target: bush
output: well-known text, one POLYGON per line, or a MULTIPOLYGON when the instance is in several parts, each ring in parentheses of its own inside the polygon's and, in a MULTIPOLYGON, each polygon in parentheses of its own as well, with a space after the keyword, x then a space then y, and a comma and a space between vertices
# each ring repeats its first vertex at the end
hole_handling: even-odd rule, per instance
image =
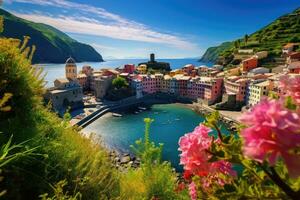
POLYGON ((123 88, 128 87, 128 84, 125 78, 121 77, 116 77, 118 78, 115 78, 112 82, 113 87, 117 89, 119 89, 123 88))
MULTIPOLYGON (((0 132, 4 132, 1 136, 1 146, 5 145, 8 139, 13 135, 11 145, 26 142, 25 150, 35 148, 34 155, 26 156, 26 159, 19 159, 2 167, 2 175, 4 178, 1 184, 1 188, 7 189, 5 196, 6 199, 35 199, 41 194, 48 193, 50 197, 55 193, 52 186, 64 179, 68 184, 64 186, 72 197, 74 191, 81 193, 83 199, 103 199, 108 198, 112 199, 119 196, 119 184, 118 173, 113 169, 106 152, 101 146, 92 142, 90 138, 86 138, 80 134, 78 129, 70 126, 68 121, 59 118, 47 108, 43 106, 42 97, 44 90, 43 85, 43 81, 40 77, 41 72, 32 67, 30 62, 27 58, 31 55, 30 48, 26 47, 27 39, 22 43, 12 39, 7 39, 1 38, 0 41, 0 85, 0 98, 7 94, 12 94, 11 98, 7 100, 6 104, 10 106, 9 112, 0 112, 0 132)), ((14 149, 14 153, 23 152, 23 149, 14 149)))
POLYGON ((176 173, 172 169, 170 163, 161 161, 162 143, 158 146, 151 142, 149 138, 149 133, 150 125, 153 120, 149 119, 145 119, 146 126, 145 131, 145 136, 143 140, 141 139, 137 141, 135 146, 132 146, 133 151, 135 152, 137 156, 141 158, 141 167, 137 169, 132 169, 121 178, 121 194, 124 199, 134 199, 138 200, 143 199, 161 199, 166 200, 185 199, 189 199, 185 190, 176 192, 179 182, 176 173))

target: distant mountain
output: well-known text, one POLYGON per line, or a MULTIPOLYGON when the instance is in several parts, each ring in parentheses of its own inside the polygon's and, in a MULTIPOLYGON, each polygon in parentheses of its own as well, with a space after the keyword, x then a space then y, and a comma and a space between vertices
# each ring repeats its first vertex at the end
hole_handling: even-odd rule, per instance
POLYGON ((29 36, 30 38, 29 45, 36 45, 36 51, 33 58, 33 63, 64 63, 68 57, 72 56, 77 62, 82 62, 86 61, 91 62, 99 62, 103 61, 102 57, 94 48, 89 45, 78 42, 70 37, 66 34, 58 30, 51 26, 44 24, 31 22, 17 17, 2 9, 0 9, 0 13, 4 18, 4 31, 0 35, 5 37, 23 39, 23 36, 29 36))
POLYGON ((249 48, 254 49, 254 51, 261 51, 265 50, 269 51, 271 56, 280 56, 283 45, 290 42, 300 42, 300 8, 299 8, 293 12, 280 17, 268 25, 250 35, 247 43, 246 44, 244 38, 235 41, 229 42, 224 43, 219 46, 209 48, 202 57, 200 61, 211 61, 215 62, 221 54, 223 56, 228 56, 232 53, 237 49, 235 43, 239 43, 240 48, 244 49, 249 48))

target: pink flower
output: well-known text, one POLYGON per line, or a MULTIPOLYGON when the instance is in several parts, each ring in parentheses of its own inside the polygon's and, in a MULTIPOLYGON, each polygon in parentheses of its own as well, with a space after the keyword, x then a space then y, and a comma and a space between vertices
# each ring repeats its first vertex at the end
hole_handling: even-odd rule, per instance
POLYGON ((205 188, 205 184, 209 185, 213 183, 218 183, 222 182, 220 179, 227 183, 229 180, 224 180, 224 176, 220 176, 222 175, 235 176, 236 174, 232 169, 231 163, 224 161, 209 162, 209 160, 212 156, 208 151, 213 143, 211 142, 220 143, 220 140, 216 140, 208 134, 212 130, 203 125, 199 125, 201 126, 196 127, 192 133, 187 134, 180 138, 179 143, 180 147, 179 150, 183 152, 180 155, 180 162, 184 167, 185 172, 184 173, 184 178, 189 179, 191 175, 195 175, 200 177, 203 181, 203 188, 205 188))
POLYGON ((193 182, 192 181, 189 185, 189 193, 192 200, 197 200, 197 191, 196 184, 193 182))
POLYGON ((273 166, 279 157, 283 158, 289 171, 291 177, 296 177, 300 175, 300 154, 297 155, 296 150, 300 148, 300 116, 295 112, 284 108, 282 101, 270 100, 264 99, 249 112, 244 114, 240 119, 240 120, 249 127, 242 130, 241 135, 244 140, 244 145, 243 150, 245 155, 260 162, 267 160, 273 166))
POLYGON ((280 86, 279 86, 282 92, 285 96, 291 96, 294 100, 296 104, 300 105, 300 76, 295 77, 283 76, 280 81, 280 86))
POLYGON ((180 138, 179 143, 180 148, 178 149, 183 152, 180 156, 180 164, 184 165, 184 169, 192 174, 196 174, 201 176, 203 175, 207 175, 210 167, 211 163, 207 162, 209 160, 210 156, 206 151, 211 145, 212 140, 213 142, 213 138, 209 135, 210 129, 205 126, 201 125, 197 127, 196 127, 194 131, 194 132, 187 134, 184 136, 180 138))

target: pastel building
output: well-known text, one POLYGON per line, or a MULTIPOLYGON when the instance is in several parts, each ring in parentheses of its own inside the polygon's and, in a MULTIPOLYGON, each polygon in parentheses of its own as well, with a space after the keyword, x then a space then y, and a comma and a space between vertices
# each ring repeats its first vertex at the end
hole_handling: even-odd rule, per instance
POLYGON ((178 85, 178 91, 180 96, 187 96, 188 92, 187 91, 187 87, 188 83, 191 78, 190 76, 181 76, 181 77, 177 79, 178 85))
POLYGON ((153 75, 141 75, 142 80, 143 92, 150 94, 156 93, 157 92, 156 77, 153 75))
POLYGON ((200 82, 202 85, 204 89, 204 97, 203 99, 207 101, 208 104, 212 104, 217 102, 222 95, 223 81, 223 79, 221 78, 215 78, 205 77, 201 77, 200 82))
POLYGON ((169 75, 165 75, 163 78, 161 85, 161 92, 166 93, 171 93, 171 81, 172 77, 169 75))
POLYGON ((245 78, 241 78, 237 76, 233 76, 226 78, 224 81, 224 86, 225 94, 230 95, 236 95, 236 101, 243 104, 244 103, 245 103, 246 90, 249 80, 245 78))
POLYGON ((274 87, 273 81, 267 80, 263 81, 255 81, 249 84, 249 96, 246 100, 246 104, 250 106, 253 106, 260 102, 264 96, 265 97, 268 96, 269 92, 269 91, 273 90, 273 86, 274 87))
POLYGON ((134 79, 133 81, 132 79, 131 85, 134 90, 135 90, 136 94, 136 98, 139 99, 143 97, 143 84, 141 80, 139 79, 134 79))

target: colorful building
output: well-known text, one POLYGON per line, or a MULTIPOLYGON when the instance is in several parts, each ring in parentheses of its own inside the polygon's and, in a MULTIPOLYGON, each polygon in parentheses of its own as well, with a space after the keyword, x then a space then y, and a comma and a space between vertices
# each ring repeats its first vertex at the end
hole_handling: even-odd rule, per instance
POLYGON ((139 73, 140 74, 146 74, 147 72, 147 65, 143 64, 141 65, 139 65, 136 69, 139 73))
POLYGON ((127 73, 131 74, 134 73, 135 69, 135 65, 133 64, 128 64, 124 65, 124 68, 123 73, 127 73))
POLYGON ((136 94, 136 98, 139 99, 143 97, 143 85, 141 80, 139 79, 134 79, 133 81, 132 79, 131 85, 133 89, 134 89, 136 94))
POLYGON ((249 58, 245 60, 243 60, 241 64, 242 70, 243 72, 247 72, 257 67, 258 65, 258 59, 256 57, 253 57, 249 58))
POLYGON ((273 81, 267 80, 263 80, 265 81, 257 80, 259 81, 254 81, 249 84, 249 95, 246 96, 248 96, 246 99, 246 104, 250 106, 253 106, 260 102, 264 96, 265 97, 268 96, 269 92, 270 91, 272 90, 274 86, 273 81))
POLYGON ((243 104, 244 103, 245 103, 246 90, 249 80, 245 78, 241 78, 237 76, 231 76, 233 77, 228 77, 228 78, 224 80, 224 85, 225 93, 229 95, 235 94, 236 96, 236 101, 243 104))

